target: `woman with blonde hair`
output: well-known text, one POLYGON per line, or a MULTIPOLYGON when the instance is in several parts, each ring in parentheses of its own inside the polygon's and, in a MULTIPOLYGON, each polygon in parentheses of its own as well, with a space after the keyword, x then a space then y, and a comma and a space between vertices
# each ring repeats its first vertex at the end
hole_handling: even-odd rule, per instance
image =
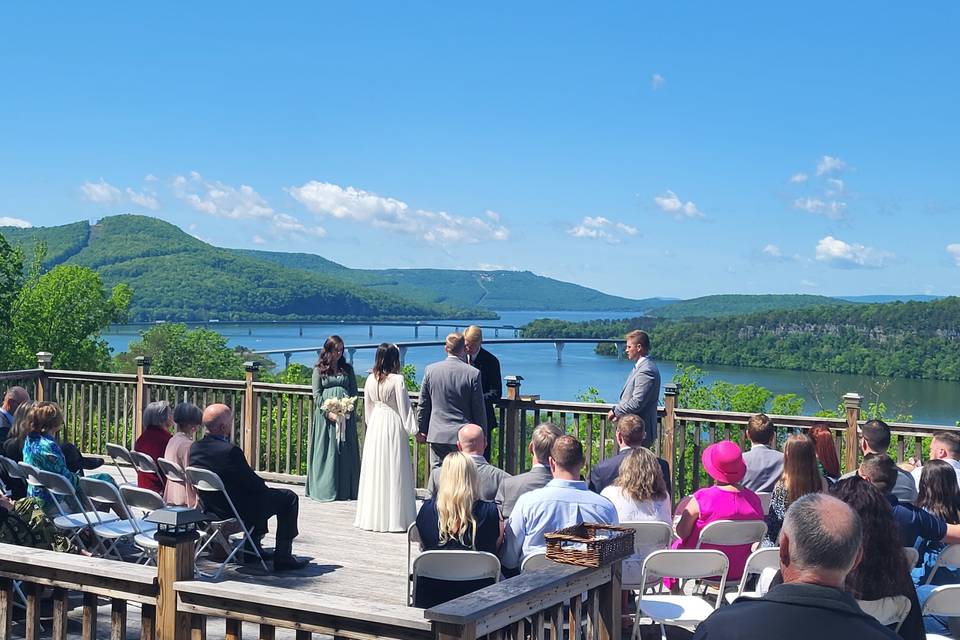
MULTIPOLYGON (((631 522, 657 521, 672 524, 670 498, 658 459, 651 451, 645 448, 634 448, 622 461, 618 476, 613 483, 602 490, 600 494, 608 499, 615 505, 620 523, 631 522)), ((624 582, 634 584, 640 581, 643 561, 649 553, 657 549, 656 544, 650 548, 636 552, 624 561, 622 567, 624 582)))
MULTIPOLYGON (((438 492, 436 496, 425 501, 417 515, 416 522, 423 550, 465 550, 482 551, 496 554, 502 538, 503 524, 495 502, 479 500, 479 478, 475 462, 467 455, 461 452, 452 452, 445 457, 441 467, 438 492)), ((472 592, 493 583, 489 580, 474 580, 453 582, 428 578, 418 579, 417 591, 414 595, 414 606, 427 608, 472 592)))
POLYGON ((821 474, 818 467, 817 442, 806 433, 789 436, 783 447, 784 465, 782 477, 776 484, 772 494, 770 506, 765 518, 767 525, 767 532, 762 546, 776 546, 786 511, 791 504, 802 496, 816 492, 827 491, 828 485, 826 478, 821 474))

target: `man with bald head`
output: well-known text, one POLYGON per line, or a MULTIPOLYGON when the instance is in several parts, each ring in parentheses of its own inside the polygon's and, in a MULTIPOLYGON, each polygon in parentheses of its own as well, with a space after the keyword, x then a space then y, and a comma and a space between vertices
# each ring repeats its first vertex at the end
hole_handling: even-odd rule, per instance
MULTIPOLYGON (((306 566, 307 562, 292 555, 292 541, 298 534, 298 496, 289 489, 270 488, 248 464, 240 448, 230 443, 230 436, 234 428, 234 418, 231 409, 223 404, 212 404, 203 411, 203 426, 206 432, 203 438, 191 445, 188 458, 190 466, 203 468, 216 473, 222 481, 230 498, 247 528, 251 531, 255 544, 259 547, 268 530, 267 521, 272 515, 277 517, 276 546, 272 558, 275 571, 294 570, 306 566)), ((205 507, 221 518, 232 518, 233 514, 227 501, 222 495, 205 492, 200 495, 205 507)), ((264 554, 265 559, 270 559, 270 554, 264 554)))
POLYGON ((7 389, 4 395, 2 403, 0 406, 0 442, 6 439, 11 428, 14 422, 14 413, 21 404, 30 400, 29 393, 22 387, 18 386, 14 386, 7 389))
MULTIPOLYGON (((478 498, 482 500, 493 501, 496 497, 502 483, 510 474, 488 463, 484 457, 486 442, 485 433, 481 426, 472 423, 463 425, 458 431, 457 442, 458 449, 472 458, 476 465, 480 483, 480 494, 478 498)), ((435 498, 437 494, 440 469, 434 469, 431 473, 427 488, 428 492, 435 498)))
POLYGON ((787 510, 779 540, 779 555, 783 583, 775 586, 759 599, 741 597, 731 605, 719 609, 698 626, 693 640, 746 640, 774 638, 785 640, 808 640, 814 638, 898 639, 898 635, 861 610, 854 598, 843 590, 846 576, 860 562, 863 553, 861 523, 856 513, 842 501, 822 493, 813 493, 796 500, 787 510))

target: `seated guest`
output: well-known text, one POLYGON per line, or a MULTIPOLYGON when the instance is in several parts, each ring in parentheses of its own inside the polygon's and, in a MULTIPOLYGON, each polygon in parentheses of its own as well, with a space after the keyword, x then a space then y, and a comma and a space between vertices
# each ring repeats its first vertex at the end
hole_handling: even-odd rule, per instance
POLYGON ((527 555, 544 552, 546 548, 544 534, 585 522, 594 523, 617 524, 618 520, 616 509, 610 500, 588 490, 586 482, 580 480, 580 473, 585 461, 582 444, 574 437, 565 435, 558 438, 552 447, 549 462, 553 478, 545 487, 525 493, 517 500, 508 523, 504 547, 501 557, 503 565, 508 568, 518 568, 527 555))
MULTIPOLYGON (((503 525, 495 503, 478 498, 480 481, 476 463, 470 455, 460 452, 454 452, 444 457, 440 470, 439 490, 437 496, 425 501, 417 515, 416 522, 423 550, 469 550, 496 553, 502 538, 503 525)), ((413 603, 418 607, 427 608, 470 593, 493 583, 493 579, 458 581, 451 581, 419 577, 413 603)))
MULTIPOLYGON (((676 533, 680 539, 673 544, 674 549, 695 549, 699 540, 701 531, 710 523, 719 520, 762 520, 764 516, 759 498, 753 491, 739 485, 747 471, 739 446, 731 441, 721 441, 706 448, 702 455, 703 467, 716 483, 712 486, 696 491, 681 512, 681 517, 676 526, 676 533)), ((752 545, 720 546, 706 544, 702 548, 720 549, 729 557, 728 579, 740 579, 752 545)))
MULTIPOLYGON (((870 420, 864 424, 860 431, 860 448, 865 457, 869 454, 886 454, 891 441, 891 432, 889 426, 881 420, 870 420)), ((916 484, 911 473, 902 469, 896 468, 896 474, 895 484, 892 490, 893 495, 902 503, 913 503, 917 496, 916 484)), ((859 473, 856 469, 843 475, 841 479, 852 477, 859 473)))
MULTIPOLYGON (((589 474, 589 487, 591 491, 602 493, 603 489, 612 484, 619 474, 620 465, 632 449, 642 447, 646 436, 645 424, 642 418, 633 414, 625 414, 617 419, 616 424, 615 439, 619 448, 617 454, 594 465, 589 474)), ((671 491, 670 469, 667 462, 662 459, 658 459, 668 495, 671 491)))
POLYGON ((564 434, 561 428, 548 422, 541 424, 533 431, 529 448, 533 463, 529 471, 517 475, 504 477, 496 496, 496 502, 504 519, 509 517, 517 500, 523 493, 544 487, 552 478, 549 466, 549 459, 550 451, 556 439, 564 434))
POLYGON ((813 439, 806 435, 791 435, 784 444, 783 459, 783 474, 774 487, 769 510, 765 517, 767 525, 767 532, 762 546, 775 546, 788 506, 804 495, 827 490, 828 486, 826 479, 820 474, 817 466, 816 447, 813 439))
MULTIPOLYGON (((189 465, 189 451, 194 441, 194 437, 202 421, 202 410, 192 403, 178 403, 173 412, 173 419, 176 424, 176 432, 168 442, 163 453, 162 457, 177 464, 185 470, 189 465)), ((167 504, 193 507, 197 506, 197 496, 191 484, 168 481, 165 485, 163 494, 164 500, 167 504)))
MULTIPOLYGON (((949 431, 941 431, 934 434, 930 446, 930 452, 929 461, 940 460, 950 465, 953 470, 959 485, 960 483, 960 433, 949 431)), ((911 474, 919 490, 919 484, 924 466, 917 465, 913 470, 911 474)))
MULTIPOLYGON (((3 443, 3 455, 9 459, 18 462, 23 461, 23 445, 29 431, 26 418, 35 403, 30 400, 21 404, 14 413, 14 422, 7 438, 3 443)), ((10 492, 10 497, 15 500, 27 497, 27 484, 23 479, 11 477, 3 470, 2 479, 10 492)))
POLYGON ((748 420, 746 433, 751 446, 750 450, 743 453, 743 460, 746 466, 746 473, 740 485, 754 492, 772 492, 783 471, 784 455, 772 447, 776 434, 776 429, 772 420, 763 413, 752 415, 748 420))
MULTIPOLYGON (((173 413, 168 402, 164 401, 150 402, 143 411, 143 431, 135 443, 134 450, 147 455, 156 463, 157 459, 164 456, 167 444, 171 438, 170 428, 173 423, 173 413)), ((138 470, 138 487, 149 489, 162 495, 164 491, 164 483, 162 477, 158 474, 142 472, 138 470)))
POLYGON ((826 423, 815 423, 811 428, 809 432, 810 436, 815 442, 818 465, 822 474, 831 484, 840 478, 840 466, 836 446, 831 429, 826 423))
MULTIPOLYGON (((457 446, 459 451, 471 457, 476 465, 480 483, 480 489, 479 498, 486 501, 494 501, 500 486, 504 479, 509 478, 510 474, 488 463, 483 455, 486 445, 486 440, 483 428, 475 424, 466 424, 458 430, 457 446)), ((433 470, 428 481, 427 491, 432 496, 437 496, 440 468, 433 470)))
POLYGON ((39 501, 35 498, 24 498, 14 501, 0 493, 0 543, 61 552, 73 552, 75 548, 71 541, 56 527, 51 519, 44 511, 39 501))
MULTIPOLYGON (((916 506, 950 524, 960 524, 960 490, 957 485, 955 469, 943 459, 932 459, 923 465, 916 506)), ((919 602, 923 605, 932 590, 939 586, 949 584, 960 584, 960 568, 943 565, 937 570, 929 584, 927 582, 941 553, 947 546, 941 542, 925 540, 917 544, 920 559, 919 566, 913 569, 914 583, 918 585, 917 589, 919 602)), ((950 621, 937 616, 924 616, 924 625, 928 633, 949 634, 950 621)))
MULTIPOLYGON (((612 485, 607 486, 600 494, 610 500, 616 509, 619 523, 658 521, 671 524, 672 520, 670 498, 657 457, 646 448, 640 447, 630 451, 621 464, 619 474, 612 485)), ((636 584, 640 582, 643 562, 647 555, 659 547, 655 545, 646 549, 635 550, 634 554, 622 562, 623 583, 636 584)))
POLYGON ((697 627, 693 640, 806 640, 818 638, 898 639, 897 635, 861 610, 854 598, 846 592, 846 577, 859 561, 862 553, 860 519, 852 509, 841 501, 821 493, 806 495, 793 503, 787 511, 779 543, 779 555, 783 583, 773 587, 761 598, 739 598, 732 605, 721 607, 697 627))
POLYGON ((15 412, 20 405, 30 400, 29 393, 22 387, 18 386, 14 386, 7 389, 0 405, 0 442, 6 440, 15 421, 15 412))
MULTIPOLYGON (((207 407, 203 414, 203 425, 206 431, 205 437, 192 444, 189 453, 190 466, 211 470, 220 477, 230 498, 253 537, 258 548, 268 530, 267 521, 272 516, 277 516, 276 547, 273 556, 273 569, 278 571, 300 569, 309 563, 292 555, 292 541, 298 534, 298 510, 299 502, 297 494, 288 489, 269 488, 248 464, 240 448, 230 443, 228 435, 233 430, 234 420, 231 409, 223 404, 214 404, 207 407)), ((229 518, 234 516, 223 495, 207 493, 203 497, 204 506, 222 518, 229 518)))
MULTIPOLYGON (((898 632, 901 638, 912 640, 925 638, 920 606, 912 581, 901 541, 888 500, 874 485, 856 477, 840 481, 831 488, 831 495, 843 501, 857 513, 861 521, 863 554, 860 563, 849 571, 845 583, 846 591, 859 601, 879 601, 896 596, 906 596, 911 602, 911 610, 898 632)), ((884 610, 884 602, 874 602, 870 609, 884 610)))

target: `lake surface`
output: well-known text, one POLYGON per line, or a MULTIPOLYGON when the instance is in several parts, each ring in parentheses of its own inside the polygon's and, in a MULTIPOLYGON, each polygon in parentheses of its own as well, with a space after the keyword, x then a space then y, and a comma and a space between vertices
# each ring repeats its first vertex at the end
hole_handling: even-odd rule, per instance
MULTIPOLYGON (((864 396, 864 406, 879 391, 891 414, 911 414, 914 422, 953 425, 960 417, 960 384, 954 382, 885 378, 851 375, 709 365, 698 365, 706 372, 705 381, 723 380, 740 384, 756 383, 776 393, 796 393, 805 399, 804 414, 813 414, 822 406, 835 409, 844 393, 855 392, 864 396)), ((559 363, 553 344, 491 345, 491 350, 500 360, 503 375, 523 375, 522 392, 553 400, 573 400, 590 387, 596 387, 604 401, 616 401, 628 372, 631 362, 594 354, 594 345, 567 343, 559 363)), ((287 348, 320 347, 331 332, 341 336, 347 345, 377 342, 411 342, 416 340, 413 327, 374 327, 374 336, 370 339, 367 325, 303 325, 303 337, 296 325, 234 325, 219 323, 208 326, 226 336, 231 347, 241 345, 253 350, 269 350, 287 348)), ((520 326, 536 318, 547 317, 574 321, 601 318, 629 317, 634 314, 575 312, 499 312, 502 319, 479 321, 475 324, 520 326)), ((409 348, 405 361, 417 368, 419 379, 425 366, 444 357, 442 347, 409 348)), ((131 340, 136 339, 144 327, 113 327, 103 336, 116 352, 124 351, 131 340)), ((372 367, 374 352, 370 350, 356 351, 354 363, 357 372, 363 372, 372 367)), ((664 384, 672 379, 676 363, 657 361, 664 384)), ((293 361, 313 366, 317 358, 314 353, 294 354, 293 361)), ((419 341, 432 341, 436 339, 432 328, 420 328, 419 341)), ((282 367, 283 355, 272 357, 282 367)), ((501 332, 501 337, 513 337, 512 332, 501 332)), ((493 338, 493 331, 487 330, 484 337, 493 338)), ((459 321, 461 329, 472 322, 459 321)), ((440 328, 441 338, 450 330, 440 328)))

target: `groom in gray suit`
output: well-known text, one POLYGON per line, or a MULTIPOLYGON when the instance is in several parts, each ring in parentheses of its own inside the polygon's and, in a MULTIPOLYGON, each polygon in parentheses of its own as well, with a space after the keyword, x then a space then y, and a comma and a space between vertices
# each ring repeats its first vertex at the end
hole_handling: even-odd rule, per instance
POLYGON ((465 423, 477 424, 486 432, 486 413, 483 396, 480 371, 465 362, 465 337, 459 333, 450 333, 446 339, 445 348, 447 355, 446 359, 426 367, 420 391, 418 424, 419 428, 418 441, 430 443, 431 468, 438 468, 447 454, 457 450, 458 431, 465 423))
POLYGON ((635 414, 643 420, 646 430, 643 446, 650 446, 656 438, 658 400, 660 391, 660 373, 654 361, 649 357, 650 349, 650 340, 646 331, 636 330, 627 334, 625 351, 628 358, 636 362, 622 390, 619 401, 609 413, 608 418, 613 421, 626 414, 635 414))

